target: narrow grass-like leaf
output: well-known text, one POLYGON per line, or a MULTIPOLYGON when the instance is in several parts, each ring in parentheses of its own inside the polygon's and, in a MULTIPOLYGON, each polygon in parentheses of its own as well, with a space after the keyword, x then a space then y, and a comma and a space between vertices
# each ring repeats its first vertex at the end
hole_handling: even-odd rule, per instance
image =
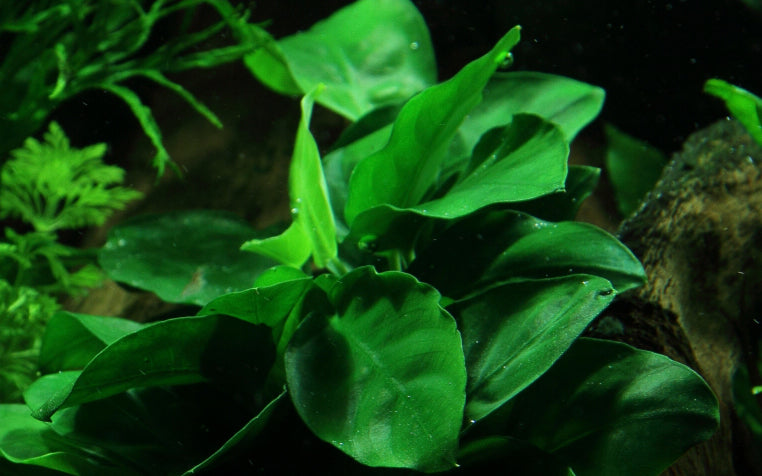
POLYGON ((263 381, 274 355, 270 333, 266 327, 252 325, 236 318, 221 316, 177 318, 149 325, 114 342, 92 359, 71 385, 63 386, 42 405, 32 410, 36 419, 47 420, 59 409, 108 397, 134 387, 186 384, 205 381, 212 378, 245 378, 252 382, 256 379, 263 381), (252 367, 251 362, 257 362, 257 368, 252 367))
POLYGON ((349 194, 345 212, 346 221, 350 224, 363 211, 378 205, 387 204, 403 208, 418 205, 435 183, 443 165, 447 150, 464 118, 481 99, 483 89, 489 79, 519 40, 518 26, 504 36, 489 53, 467 65, 450 80, 427 89, 415 96, 405 104, 395 122, 389 142, 382 150, 364 159, 355 167, 350 180, 349 194))
POLYGON ((610 283, 604 279, 586 275, 577 275, 558 278, 505 284, 448 307, 458 321, 462 336, 468 374, 467 401, 465 415, 466 421, 477 422, 501 406, 541 376, 561 356, 588 325, 613 299, 614 293, 610 283))
POLYGON ((505 434, 528 441, 564 461, 580 475, 597 476, 637 476, 658 474, 693 445, 709 438, 717 428, 719 421, 718 403, 710 388, 693 370, 662 355, 635 349, 625 344, 581 337, 545 375, 515 398, 508 418, 502 423, 505 434))
POLYGON ((286 353, 285 363, 289 391, 299 414, 315 434, 366 465, 413 468, 425 471, 447 470, 453 467, 465 396, 465 369, 460 339, 453 318, 438 305, 440 297, 434 289, 403 273, 393 272, 377 274, 372 268, 364 267, 343 276, 328 293, 336 311, 336 315, 310 314, 297 330, 286 353))

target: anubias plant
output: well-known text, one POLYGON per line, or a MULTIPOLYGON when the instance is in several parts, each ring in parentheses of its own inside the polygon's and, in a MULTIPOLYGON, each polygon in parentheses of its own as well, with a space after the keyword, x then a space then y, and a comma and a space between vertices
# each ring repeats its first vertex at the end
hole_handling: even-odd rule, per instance
POLYGON ((717 401, 705 382, 694 371, 665 357, 618 343, 579 336, 616 295, 643 284, 644 270, 630 251, 611 235, 591 225, 572 221, 580 202, 590 194, 598 178, 598 169, 566 165, 570 140, 601 110, 603 90, 570 79, 535 73, 502 73, 519 38, 519 28, 509 31, 488 53, 438 85, 426 24, 408 0, 362 1, 343 9, 310 30, 279 41, 276 47, 247 57, 247 65, 277 92, 304 93, 290 171, 291 222, 275 235, 255 231, 236 218, 220 212, 196 211, 139 217, 114 228, 100 256, 100 263, 115 280, 153 291, 167 301, 199 305, 197 314, 142 325, 125 319, 60 312, 49 323, 40 350, 41 377, 24 393, 26 404, 0 406, 0 451, 12 472, 31 464, 72 474, 184 474, 256 471, 272 474, 358 474, 423 472, 611 475, 657 474, 691 446, 711 436, 718 422, 717 401), (353 121, 335 146, 323 158, 308 127, 316 100, 353 121))

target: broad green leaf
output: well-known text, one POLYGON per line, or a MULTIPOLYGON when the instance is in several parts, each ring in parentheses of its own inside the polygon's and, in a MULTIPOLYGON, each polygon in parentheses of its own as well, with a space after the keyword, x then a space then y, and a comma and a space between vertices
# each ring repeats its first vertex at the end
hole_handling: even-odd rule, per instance
POLYGON ((258 274, 276 264, 273 260, 260 256, 242 252, 238 249, 242 243, 257 236, 257 232, 241 219, 227 212, 198 210, 141 216, 124 222, 111 230, 107 242, 99 254, 99 263, 112 279, 155 293, 165 301, 203 305, 220 295, 249 288, 258 274))
POLYGON ((762 98, 761 98, 742 88, 733 85, 719 79, 708 79, 704 86, 704 92, 722 99, 731 113, 746 129, 751 137, 762 146, 762 98))
POLYGON ((373 238, 375 249, 382 250, 393 248, 410 249, 421 225, 429 221, 425 217, 449 219, 459 218, 492 204, 525 201, 547 194, 563 190, 567 169, 568 147, 557 127, 537 116, 525 115, 516 115, 508 126, 488 132, 476 147, 472 159, 472 166, 442 197, 403 209, 387 205, 376 206, 359 214, 352 224, 349 237, 358 241, 373 238))
POLYGON ((246 62, 251 71, 266 84, 281 92, 294 93, 294 84, 305 94, 321 82, 327 86, 325 93, 317 99, 319 103, 353 121, 372 110, 382 106, 401 102, 436 81, 436 64, 429 34, 424 19, 409 0, 360 0, 336 12, 308 30, 279 40, 275 52, 256 53, 246 62), (259 63, 258 58, 266 60, 259 63))
POLYGON ((459 451, 458 460, 462 473, 469 474, 492 474, 495 468, 500 468, 502 474, 509 474, 513 476, 572 476, 576 475, 568 466, 549 453, 541 450, 525 441, 503 436, 493 436, 466 443, 459 451))
POLYGON ((40 351, 39 363, 40 369, 44 372, 52 372, 82 368, 101 350, 123 336, 141 329, 144 325, 130 320, 112 317, 103 317, 60 311, 53 316, 47 324, 45 330, 40 351))
POLYGON ((288 347, 285 360, 288 388, 295 406, 301 417, 316 435, 366 465, 413 468, 424 471, 435 471, 453 468, 465 397, 465 369, 460 337, 452 317, 439 306, 440 295, 432 288, 403 273, 391 272, 378 274, 370 267, 357 269, 342 277, 329 292, 329 299, 337 310, 334 315, 312 313, 301 324, 288 347))
POLYGON ((495 71, 506 59, 519 40, 519 29, 517 26, 504 36, 488 54, 470 63, 448 81, 428 88, 408 101, 403 107, 394 124, 390 140, 384 148, 358 163, 351 176, 345 215, 348 225, 364 210, 383 204, 404 208, 418 205, 436 182, 448 149, 461 123, 468 113, 480 102, 484 86, 495 71))
POLYGON ((205 315, 222 314, 235 317, 254 324, 262 324, 272 327, 280 324, 312 285, 312 280, 309 276, 304 278, 279 283, 271 286, 258 287, 243 291, 227 294, 215 299, 202 308, 197 315, 205 315))
POLYGON ((34 417, 46 421, 59 409, 108 397, 135 387, 185 384, 205 381, 209 379, 245 379, 248 385, 255 385, 256 381, 263 381, 274 356, 274 351, 267 327, 254 326, 239 319, 225 316, 205 316, 177 318, 146 326, 115 341, 94 357, 70 385, 63 385, 42 405, 33 409, 34 417), (249 362, 258 362, 255 368, 249 362))
POLYGON ((263 240, 253 240, 245 243, 240 249, 264 254, 279 260, 284 264, 300 268, 311 254, 317 268, 323 268, 337 256, 337 244, 336 229, 320 157, 316 142, 309 130, 309 125, 315 96, 320 94, 324 87, 319 85, 302 99, 302 115, 297 134, 289 174, 289 193, 291 202, 292 224, 283 234, 263 240))
MULTIPOLYGON (((64 438, 53 431, 48 424, 36 420, 30 416, 28 406, 21 404, 2 404, 0 410, 0 460, 5 459, 11 462, 30 466, 9 465, 10 474, 13 475, 15 470, 19 470, 18 474, 36 474, 45 475, 50 474, 44 468, 72 475, 137 475, 138 473, 114 467, 112 462, 82 447, 78 448, 64 438), (35 468, 36 471, 24 472, 25 468, 35 468)), ((5 468, 0 464, 0 470, 5 468)))
POLYGON ((184 475, 201 474, 223 461, 230 458, 236 453, 251 452, 251 448, 254 447, 257 439, 262 433, 275 409, 279 406, 283 404, 287 397, 287 392, 284 390, 243 427, 220 447, 216 452, 183 474, 184 475))
POLYGON ((603 105, 605 94, 603 89, 565 77, 535 72, 520 71, 496 74, 485 87, 483 102, 475 107, 464 121, 460 129, 460 134, 469 148, 473 147, 478 141, 482 134, 488 130, 508 123, 512 115, 520 113, 536 114, 556 124, 562 132, 567 142, 571 142, 579 131, 597 116, 603 105))
POLYGON ((654 186, 661 175, 663 169, 667 162, 667 157, 659 150, 622 132, 610 125, 606 125, 605 131, 607 139, 606 160, 606 166, 608 174, 614 188, 618 208, 621 214, 626 217, 635 212, 646 195, 654 186))
POLYGON ((509 280, 541 279, 576 274, 588 274, 603 277, 619 292, 641 285, 646 280, 643 268, 634 255, 612 235, 591 225, 574 222, 547 222, 516 211, 504 210, 479 213, 467 217, 436 233, 429 244, 416 251, 416 258, 407 270, 423 281, 430 283, 447 297, 460 298, 473 291, 509 280), (442 255, 458 258, 442 260, 442 255))
POLYGON ((566 222, 552 223, 531 219, 535 231, 522 236, 508 247, 485 272, 480 281, 485 284, 507 279, 524 278, 542 278, 575 273, 584 273, 599 276, 608 279, 618 293, 643 285, 647 279, 640 263, 630 250, 609 233, 590 224, 579 222, 566 222))
POLYGON ((291 213, 293 221, 285 231, 278 235, 265 238, 257 238, 246 241, 240 247, 241 250, 258 254, 273 260, 279 263, 296 268, 301 268, 309 258, 312 250, 309 237, 301 221, 299 221, 295 213, 291 213))
POLYGON ((268 269, 261 273, 254 282, 254 287, 266 287, 290 281, 297 281, 310 276, 299 269, 283 265, 279 265, 268 269))
POLYGON ((464 418, 472 423, 477 422, 512 398, 547 371, 592 321, 613 300, 614 292, 609 282, 604 279, 587 275, 578 275, 559 278, 505 284, 447 308, 457 319, 462 336, 468 374, 467 401, 464 418))
POLYGON ((526 213, 540 219, 548 221, 557 221, 574 220, 583 201, 591 195, 597 185, 600 175, 600 169, 595 167, 570 164, 563 191, 512 205, 513 209, 526 213))
POLYGON ((515 398, 508 418, 502 422, 505 434, 528 441, 541 449, 550 452, 573 468, 577 474, 589 476, 635 476, 659 474, 690 447, 709 438, 715 431, 719 422, 718 403, 710 388, 693 370, 662 355, 635 349, 625 344, 581 337, 545 375, 515 398))

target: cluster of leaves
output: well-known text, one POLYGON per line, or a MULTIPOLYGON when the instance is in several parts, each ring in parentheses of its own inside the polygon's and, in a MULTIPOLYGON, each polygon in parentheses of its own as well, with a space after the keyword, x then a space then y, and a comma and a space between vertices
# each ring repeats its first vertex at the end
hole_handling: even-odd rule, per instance
POLYGON ((22 147, 11 152, 11 158, 0 170, 0 219, 17 218, 31 227, 31 231, 20 233, 9 227, 5 227, 5 240, 0 240, 0 370, 0 402, 20 399, 20 392, 28 386, 36 372, 36 357, 45 323, 58 308, 53 293, 73 293, 100 283, 101 273, 93 262, 94 255, 58 242, 57 231, 99 225, 115 210, 123 209, 126 203, 140 196, 138 192, 119 186, 124 177, 124 171, 118 167, 105 165, 101 160, 107 149, 103 143, 81 149, 71 148, 68 139, 58 124, 52 123, 42 142, 30 137, 22 147))
POLYGON ((3 79, 3 92, 0 97, 0 156, 4 156, 24 139, 36 133, 54 108, 63 101, 89 89, 105 90, 117 96, 126 103, 157 150, 154 163, 160 174, 171 160, 162 142, 162 135, 150 109, 143 104, 136 93, 123 84, 127 79, 138 77, 148 79, 176 93, 217 127, 222 126, 214 114, 183 87, 167 78, 165 74, 196 68, 208 68, 239 59, 269 40, 264 31, 246 21, 247 13, 235 9, 225 0, 106 0, 36 0, 21 2, 1 2, 0 7, 0 32, 8 36, 0 64, 0 75, 3 79), (186 18, 179 23, 180 31, 157 48, 150 48, 149 40, 156 23, 176 14, 184 14, 186 18), (216 10, 222 19, 200 31, 191 31, 192 17, 201 5, 207 5, 216 10), (236 44, 202 50, 202 45, 227 27, 237 40, 236 44))
POLYGON ((607 232, 571 219, 597 182, 598 169, 566 165, 570 140, 601 110, 604 91, 569 79, 536 73, 500 73, 520 35, 518 27, 509 32, 488 53, 437 85, 431 43, 424 21, 409 0, 360 0, 306 31, 284 39, 245 58, 251 71, 277 92, 304 94, 290 172, 291 223, 279 234, 262 234, 223 212, 199 211, 140 217, 115 227, 98 259, 111 278, 158 293, 165 300, 201 306, 197 314, 143 325, 128 320, 59 312, 48 324, 40 351, 41 376, 24 394, 25 404, 0 406, 0 469, 16 471, 30 464, 71 474, 187 474, 241 471, 361 474, 414 471, 483 474, 491 469, 514 474, 646 475, 658 473, 692 445, 711 436, 718 422, 717 401, 705 382, 690 369, 663 356, 617 343, 578 337, 617 294, 644 283, 644 270, 630 251, 607 232), (345 116, 353 123, 324 158, 308 126, 315 101, 345 116))

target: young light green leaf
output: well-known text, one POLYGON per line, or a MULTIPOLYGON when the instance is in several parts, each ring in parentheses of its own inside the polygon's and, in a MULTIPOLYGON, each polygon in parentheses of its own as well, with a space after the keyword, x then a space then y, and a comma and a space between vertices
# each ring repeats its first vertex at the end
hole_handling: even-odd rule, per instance
POLYGON ((300 268, 311 254, 317 267, 323 268, 337 256, 337 244, 336 229, 320 157, 316 142, 308 129, 315 97, 325 88, 319 85, 302 99, 302 115, 297 134, 290 168, 289 191, 293 223, 284 234, 266 239, 246 242, 240 249, 268 255, 279 260, 284 264, 300 268))
POLYGON ((276 48, 255 53, 246 61, 250 70, 267 85, 279 91, 294 94, 294 83, 304 94, 321 83, 327 86, 325 93, 316 99, 319 103, 353 121, 376 108, 401 102, 436 81, 436 65, 430 38, 424 19, 409 0, 360 0, 334 13, 308 30, 279 40, 276 48))
POLYGON ((722 99, 733 116, 742 123, 753 139, 762 146, 762 98, 761 98, 742 88, 733 85, 719 79, 708 79, 704 86, 704 92, 722 99))
POLYGON ((661 175, 663 169, 667 162, 667 157, 657 149, 620 131, 608 123, 604 129, 607 138, 606 159, 606 167, 616 195, 617 206, 621 214, 626 217, 633 213, 638 207, 646 195, 654 186, 661 175))
POLYGON ((347 223, 351 225, 353 221, 362 211, 383 204, 404 208, 418 205, 436 181, 445 159, 447 150, 464 118, 481 99, 483 89, 489 79, 519 40, 519 30, 517 26, 504 36, 488 54, 470 63, 448 81, 428 88, 408 101, 401 111, 395 122, 389 142, 383 149, 360 162, 355 168, 350 179, 349 193, 345 213, 347 223))
POLYGON ((246 379, 247 383, 263 382, 275 354, 269 329, 263 326, 255 326, 236 318, 224 316, 176 318, 146 326, 113 342, 91 360, 74 381, 62 386, 43 404, 34 408, 32 413, 35 418, 46 421, 60 409, 105 398, 135 387, 187 384, 220 378, 246 379), (249 362, 258 362, 258 366, 252 367, 249 362))
POLYGON ((154 292, 165 301, 203 305, 221 295, 250 288, 259 273, 277 264, 274 260, 238 251, 240 244, 257 236, 257 232, 237 216, 225 212, 196 210, 138 217, 124 222, 111 230, 107 242, 99 254, 99 263, 112 279, 154 292))
POLYGON ((297 411, 314 433, 362 463, 371 466, 404 467, 427 471, 447 470, 453 467, 465 398, 465 369, 460 338, 453 319, 439 305, 439 293, 405 273, 391 272, 378 274, 370 267, 357 269, 342 277, 328 293, 336 313, 331 315, 314 312, 307 317, 297 330, 286 352, 285 361, 288 388, 297 411))
POLYGON ((594 476, 658 474, 693 445, 709 438, 716 431, 719 421, 718 401, 708 386, 693 370, 662 355, 635 349, 625 344, 581 337, 559 360, 555 365, 536 382, 515 398, 508 417, 500 424, 506 435, 526 440, 544 450, 550 452, 573 468, 578 474, 594 476))
POLYGON ((577 275, 558 278, 505 284, 447 307, 457 319, 462 336, 468 374, 467 399, 465 421, 477 422, 504 404, 546 372, 590 323, 613 299, 615 294, 609 282, 604 279, 587 275, 577 275))

